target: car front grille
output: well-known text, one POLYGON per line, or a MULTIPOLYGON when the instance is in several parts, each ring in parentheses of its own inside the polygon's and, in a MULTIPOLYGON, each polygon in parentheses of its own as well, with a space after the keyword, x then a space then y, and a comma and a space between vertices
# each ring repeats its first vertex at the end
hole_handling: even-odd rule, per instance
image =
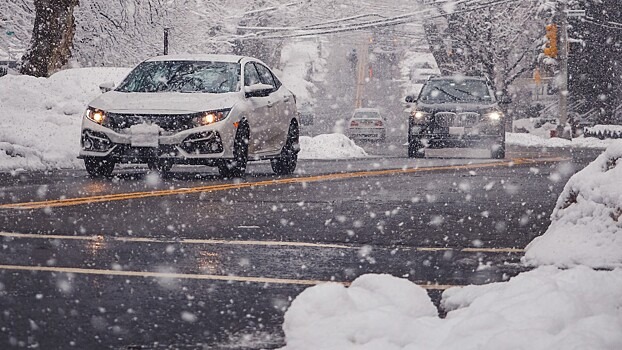
POLYGON ((438 127, 472 127, 478 122, 480 118, 480 114, 475 112, 464 112, 460 113, 446 112, 437 112, 435 115, 435 122, 438 127))
POLYGON ((170 132, 177 132, 189 129, 194 127, 193 119, 198 115, 196 114, 131 114, 109 113, 107 115, 107 126, 113 130, 118 131, 129 128, 132 126, 145 123, 158 125, 164 130, 170 132))

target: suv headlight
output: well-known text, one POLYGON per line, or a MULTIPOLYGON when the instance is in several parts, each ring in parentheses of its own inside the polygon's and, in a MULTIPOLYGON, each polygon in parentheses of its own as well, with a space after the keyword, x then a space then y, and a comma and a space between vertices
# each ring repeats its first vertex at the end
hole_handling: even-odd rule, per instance
POLYGON ((196 127, 205 126, 213 124, 221 121, 227 118, 231 110, 227 109, 225 110, 211 111, 200 113, 194 118, 193 123, 196 127))
POLYGON ((86 111, 84 116, 88 119, 98 124, 103 125, 106 121, 107 117, 106 116, 106 112, 102 110, 95 108, 91 107, 88 107, 86 111))
POLYGON ((500 121, 503 117, 503 113, 498 111, 493 111, 486 114, 486 118, 491 121, 496 122, 500 121))
POLYGON ((423 112, 421 111, 413 110, 411 113, 411 117, 416 120, 418 121, 422 121, 426 119, 430 114, 430 113, 423 112))

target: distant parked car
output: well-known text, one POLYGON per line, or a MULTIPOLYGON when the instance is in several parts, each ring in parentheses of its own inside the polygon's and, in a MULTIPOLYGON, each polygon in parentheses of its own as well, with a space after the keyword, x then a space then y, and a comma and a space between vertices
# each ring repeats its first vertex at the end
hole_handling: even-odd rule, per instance
POLYGON ((509 99, 505 98, 501 101, 497 100, 495 91, 489 81, 483 77, 449 77, 434 77, 427 80, 417 98, 410 96, 406 98, 406 103, 417 103, 412 109, 409 120, 408 149, 408 157, 425 157, 424 148, 450 148, 465 147, 486 148, 490 149, 492 158, 505 158, 505 117, 498 103, 509 103, 509 99))
POLYGON ((355 110, 347 125, 347 136, 353 140, 380 141, 384 141, 386 137, 386 129, 385 125, 386 121, 382 116, 380 111, 378 109, 370 108, 361 108, 355 110))
POLYGON ((248 160, 271 160, 273 170, 278 174, 290 174, 296 169, 299 146, 299 124, 295 97, 261 61, 249 57, 218 55, 194 55, 190 56, 165 56, 152 58, 138 65, 116 89, 112 83, 101 84, 101 90, 108 91, 89 104, 82 122, 80 158, 84 159, 87 172, 93 176, 109 176, 117 163, 144 163, 154 170, 169 171, 174 164, 190 164, 216 166, 224 177, 244 175, 248 160))

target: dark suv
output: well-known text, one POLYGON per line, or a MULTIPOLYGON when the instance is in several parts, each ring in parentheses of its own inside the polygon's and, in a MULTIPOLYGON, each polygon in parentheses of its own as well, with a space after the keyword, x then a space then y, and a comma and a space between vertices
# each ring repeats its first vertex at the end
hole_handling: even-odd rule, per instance
POLYGON ((406 103, 416 103, 409 118, 409 132, 408 153, 409 157, 425 157, 424 148, 450 148, 463 147, 486 148, 491 149, 491 157, 497 159, 505 158, 505 117, 499 106, 500 103, 509 103, 509 99, 497 100, 494 89, 488 80, 483 77, 446 76, 430 78, 424 85, 417 99, 412 96, 406 98, 406 103))

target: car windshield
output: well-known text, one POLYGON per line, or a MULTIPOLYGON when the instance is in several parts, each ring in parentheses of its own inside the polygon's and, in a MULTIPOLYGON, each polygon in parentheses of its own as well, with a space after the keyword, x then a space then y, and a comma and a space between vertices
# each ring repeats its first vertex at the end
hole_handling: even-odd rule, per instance
POLYGON ((116 91, 123 92, 140 92, 145 93, 168 92, 193 93, 225 93, 239 91, 240 65, 236 63, 214 62, 174 61, 157 61, 155 62, 144 62, 134 69, 122 83, 116 91))
POLYGON ((431 80, 426 83, 421 93, 419 100, 429 102, 440 103, 463 102, 472 102, 476 101, 493 102, 493 94, 489 86, 484 81, 478 80, 464 80, 460 81, 451 79, 449 80, 431 80))

